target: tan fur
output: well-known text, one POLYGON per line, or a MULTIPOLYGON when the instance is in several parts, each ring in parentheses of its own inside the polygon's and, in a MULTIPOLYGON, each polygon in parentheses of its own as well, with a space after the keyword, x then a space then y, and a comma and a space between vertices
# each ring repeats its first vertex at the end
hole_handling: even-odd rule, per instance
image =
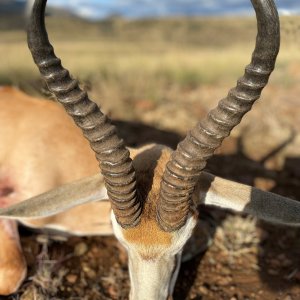
POLYGON ((11 201, 20 201, 31 197, 49 190, 55 187, 99 172, 98 164, 95 158, 95 156, 88 143, 83 137, 81 132, 73 123, 62 108, 56 103, 39 99, 34 99, 15 89, 9 88, 0 89, 0 135, 1 139, 0 148, 0 181, 3 176, 9 176, 9 179, 14 188, 14 194, 11 201))
MULTIPOLYGON (((18 202, 52 189, 58 186, 100 172, 95 156, 88 143, 83 137, 81 132, 73 123, 62 108, 55 102, 32 98, 13 88, 1 87, 0 92, 0 182, 14 189, 7 198, 0 197, 0 206, 2 201, 4 206, 18 202)), ((28 220, 27 225, 34 227, 48 227, 82 235, 87 234, 111 234, 112 230, 109 217, 110 205, 107 201, 98 203, 92 203, 72 209, 55 216, 38 220, 28 220)), ((16 291, 24 278, 26 271, 26 266, 18 240, 18 234, 15 221, 5 221, 5 229, 0 219, 0 295, 10 294, 16 291), (14 232, 15 236, 13 239, 9 233, 14 232)))
MULTIPOLYGON (((200 180, 196 188, 195 196, 199 199, 203 199, 207 196, 208 190, 210 194, 218 195, 218 198, 221 198, 225 208, 227 204, 225 199, 229 199, 228 194, 230 194, 230 203, 237 203, 237 206, 240 205, 240 199, 248 199, 248 203, 251 199, 251 195, 252 187, 245 185, 241 184, 218 177, 212 175, 208 173, 203 172, 201 176, 200 180)), ((241 207, 245 206, 244 202, 241 207)))
MULTIPOLYGON (((160 228, 156 221, 156 208, 159 195, 160 184, 165 166, 169 159, 172 151, 166 147, 158 145, 151 145, 142 149, 137 153, 133 152, 134 162, 134 166, 136 171, 138 187, 142 194, 141 196, 145 202, 141 222, 135 228, 124 230, 123 231, 124 236, 128 242, 135 243, 145 246, 162 245, 167 246, 171 244, 172 234, 164 231, 160 228)), ((149 259, 149 257, 145 254, 143 255, 149 259)))
POLYGON ((21 249, 20 244, 19 238, 17 230, 17 225, 15 221, 0 220, 0 242, 1 240, 0 251, 0 295, 8 295, 12 293, 16 292, 26 275, 26 263, 21 249))

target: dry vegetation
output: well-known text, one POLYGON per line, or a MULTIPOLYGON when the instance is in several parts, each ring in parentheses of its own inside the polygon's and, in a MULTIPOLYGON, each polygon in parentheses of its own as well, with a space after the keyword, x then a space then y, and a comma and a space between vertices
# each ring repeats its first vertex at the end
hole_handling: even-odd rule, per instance
MULTIPOLYGON (((90 93, 114 119, 119 119, 120 132, 131 145, 152 141, 158 141, 174 146, 185 132, 225 95, 229 87, 233 86, 249 60, 255 36, 255 24, 253 19, 187 19, 128 21, 116 19, 90 24, 79 20, 59 19, 51 18, 48 22, 50 35, 58 54, 90 93)), ((300 234, 299 230, 282 228, 261 223, 257 226, 255 220, 227 214, 219 211, 209 210, 217 227, 211 247, 204 255, 184 264, 176 288, 176 299, 230 300, 263 299, 300 300, 300 234)), ((300 200, 300 48, 300 18, 282 18, 282 49, 278 59, 277 68, 261 101, 227 141, 219 152, 219 156, 210 162, 208 168, 216 174, 276 192, 300 200)), ((86 239, 72 238, 65 242, 50 239, 24 232, 22 241, 30 268, 29 276, 20 293, 8 299, 125 299, 128 292, 128 276, 126 268, 126 256, 113 238, 100 238, 86 239)), ((14 29, 0 31, 0 55, 1 59, 0 84, 13 84, 34 95, 45 93, 25 44, 25 32, 14 29)))

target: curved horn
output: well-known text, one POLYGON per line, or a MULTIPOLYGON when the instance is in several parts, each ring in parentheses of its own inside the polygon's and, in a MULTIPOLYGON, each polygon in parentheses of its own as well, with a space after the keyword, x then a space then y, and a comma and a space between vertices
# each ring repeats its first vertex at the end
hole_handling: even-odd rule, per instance
POLYGON ((251 64, 246 67, 244 76, 238 80, 236 87, 230 90, 227 97, 221 100, 216 108, 210 111, 205 119, 197 124, 187 135, 187 137, 178 145, 177 150, 173 152, 172 156, 166 167, 161 184, 160 198, 158 206, 157 218, 160 225, 165 231, 173 231, 182 227, 185 223, 190 209, 191 201, 191 195, 199 178, 201 172, 204 168, 208 159, 212 156, 214 152, 221 144, 224 138, 228 136, 233 128, 240 123, 243 116, 251 109, 254 102, 259 98, 263 88, 266 86, 270 75, 274 68, 280 44, 280 31, 279 20, 277 10, 273 0, 251 0, 256 13, 258 32, 256 40, 256 46, 252 56, 251 64))
POLYGON ((62 67, 60 59, 55 56, 53 48, 49 41, 45 26, 44 15, 47 0, 36 0, 33 9, 32 17, 29 25, 28 34, 28 44, 34 60, 39 69, 42 76, 46 81, 50 91, 55 95, 57 99, 64 107, 67 112, 73 119, 76 124, 82 131, 84 135, 90 143, 95 153, 101 169, 116 218, 122 227, 134 227, 139 221, 142 208, 141 202, 137 199, 135 172, 131 161, 129 152, 125 147, 123 141, 117 137, 116 131, 115 127, 111 125, 110 120, 102 113, 97 105, 89 99, 87 93, 80 89, 77 81, 71 78, 68 71, 62 67))

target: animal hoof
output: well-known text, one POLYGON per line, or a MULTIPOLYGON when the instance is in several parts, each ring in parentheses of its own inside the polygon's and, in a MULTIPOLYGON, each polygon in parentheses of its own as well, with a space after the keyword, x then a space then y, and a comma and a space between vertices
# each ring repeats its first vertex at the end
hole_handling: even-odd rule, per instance
POLYGON ((24 260, 20 261, 14 261, 9 263, 1 264, 1 260, 0 263, 0 295, 6 296, 15 293, 19 288, 25 278, 27 271, 26 265, 24 260))

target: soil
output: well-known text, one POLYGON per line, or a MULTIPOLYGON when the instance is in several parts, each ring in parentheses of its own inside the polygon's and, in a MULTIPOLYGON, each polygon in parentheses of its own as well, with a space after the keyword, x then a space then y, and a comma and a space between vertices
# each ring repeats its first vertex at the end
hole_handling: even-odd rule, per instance
MULTIPOLYGON (((200 218, 213 225, 211 246, 207 250, 188 261, 182 264, 174 295, 175 300, 193 299, 202 300, 295 300, 300 299, 300 229, 269 224, 256 220, 250 216, 235 214, 216 209, 200 207, 200 218)), ((119 299, 128 299, 129 289, 129 282, 126 253, 114 237, 101 237, 85 238, 56 236, 50 236, 46 233, 33 232, 21 227, 22 244, 29 267, 29 274, 19 293, 10 297, 4 297, 0 299, 86 299, 90 300, 119 299)), ((268 104, 257 109, 251 118, 246 120, 247 130, 242 127, 228 139, 216 156, 209 163, 207 169, 214 174, 248 184, 296 199, 300 199, 300 167, 299 136, 294 132, 298 131, 300 108, 291 103, 289 108, 286 101, 284 106, 276 105, 277 114, 282 117, 262 118, 261 113, 268 104), (289 121, 281 123, 284 118, 289 121)), ((178 120, 178 130, 165 130, 141 123, 117 121, 121 134, 130 145, 138 145, 147 142, 159 142, 175 147, 181 138, 178 120)), ((276 94, 277 104, 281 100, 280 91, 273 91, 272 95, 276 94)))

